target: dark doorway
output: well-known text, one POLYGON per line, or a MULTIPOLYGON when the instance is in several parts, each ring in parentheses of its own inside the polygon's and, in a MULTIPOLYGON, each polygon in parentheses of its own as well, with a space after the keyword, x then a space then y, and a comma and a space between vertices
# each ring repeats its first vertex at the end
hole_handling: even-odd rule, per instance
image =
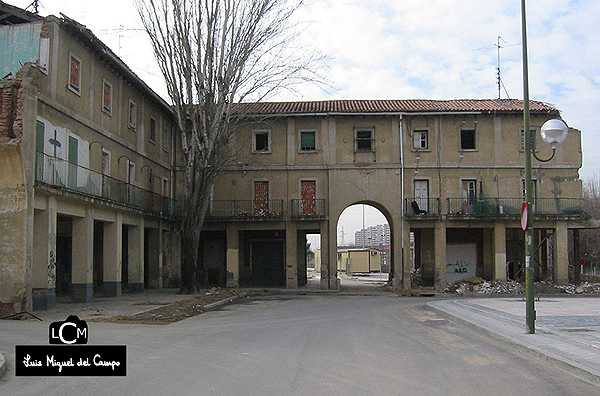
POLYGON ((93 282, 94 294, 102 292, 103 288, 103 281, 104 283, 103 274, 104 270, 103 268, 104 246, 104 223, 100 221, 95 221, 94 224, 93 251, 93 282))
POLYGON ((284 259, 284 241, 280 240, 262 240, 258 241, 251 241, 252 284, 256 286, 285 286, 284 259))
POLYGON ((207 286, 219 286, 224 287, 225 285, 224 271, 225 263, 225 241, 214 239, 203 241, 203 262, 206 273, 205 281, 207 286))
POLYGON ((60 216, 57 219, 56 259, 56 293, 66 295, 70 294, 71 290, 72 276, 72 236, 73 222, 71 218, 60 216))

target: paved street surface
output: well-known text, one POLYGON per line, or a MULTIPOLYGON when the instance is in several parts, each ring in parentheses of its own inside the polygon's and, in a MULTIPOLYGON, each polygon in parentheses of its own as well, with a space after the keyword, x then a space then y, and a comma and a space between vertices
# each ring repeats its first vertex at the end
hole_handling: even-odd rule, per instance
POLYGON ((600 297, 566 296, 550 296, 541 298, 535 302, 536 318, 536 334, 526 333, 525 301, 518 297, 458 299, 430 302, 428 305, 440 312, 473 328, 477 328, 503 340, 518 349, 523 350, 594 384, 600 386, 600 297))
MULTIPOLYGON (((140 394, 147 395, 458 395, 594 395, 600 393, 599 388, 551 365, 547 364, 504 341, 450 320, 426 304, 447 302, 432 298, 401 298, 388 294, 357 296, 324 294, 263 296, 250 299, 170 325, 161 326, 88 322, 90 344, 126 344, 128 349, 128 376, 114 378, 14 377, 14 345, 48 344, 48 324, 55 319, 64 320, 69 313, 81 313, 86 308, 68 309, 68 303, 60 313, 50 312, 44 321, 0 321, 0 351, 7 357, 9 370, 0 381, 0 395, 67 395, 71 394, 104 395, 140 394)), ((118 302, 104 301, 104 312, 117 312, 121 303, 124 309, 133 310, 131 301, 118 302)), ((154 295, 145 293, 136 297, 143 301, 151 300, 154 295)), ((481 299, 475 303, 481 305, 492 299, 481 299)))

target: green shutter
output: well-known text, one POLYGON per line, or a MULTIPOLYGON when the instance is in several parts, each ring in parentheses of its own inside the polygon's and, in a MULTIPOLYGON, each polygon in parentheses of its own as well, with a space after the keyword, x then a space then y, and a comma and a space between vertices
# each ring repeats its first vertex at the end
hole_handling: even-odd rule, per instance
POLYGON ((44 151, 45 129, 45 124, 42 122, 38 120, 37 122, 36 129, 36 151, 42 152, 44 151))
POLYGON ((72 164, 77 165, 78 163, 78 140, 72 137, 69 137, 68 152, 68 162, 72 164))

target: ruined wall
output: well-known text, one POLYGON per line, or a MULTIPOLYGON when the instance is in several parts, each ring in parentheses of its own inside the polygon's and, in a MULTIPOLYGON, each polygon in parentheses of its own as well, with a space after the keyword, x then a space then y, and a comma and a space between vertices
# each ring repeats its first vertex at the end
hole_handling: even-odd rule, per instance
POLYGON ((26 267, 27 255, 26 242, 27 220, 27 194, 21 147, 23 132, 23 117, 22 113, 25 91, 20 82, 14 79, 0 80, 0 286, 0 317, 5 315, 26 309, 26 267))

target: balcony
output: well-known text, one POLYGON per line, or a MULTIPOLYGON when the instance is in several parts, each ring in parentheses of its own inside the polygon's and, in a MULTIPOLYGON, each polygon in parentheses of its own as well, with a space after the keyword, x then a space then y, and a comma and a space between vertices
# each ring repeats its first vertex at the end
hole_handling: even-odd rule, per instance
MULTIPOLYGON (((463 198, 450 198, 440 199, 436 198, 422 199, 408 198, 405 202, 405 212, 407 217, 414 218, 424 218, 443 215, 454 218, 519 217, 523 200, 522 198, 485 198, 470 200, 463 198), (417 203, 416 207, 413 202, 417 203)), ((530 208, 530 214, 537 216, 579 216, 584 214, 581 206, 582 200, 578 198, 538 198, 530 208)))
POLYGON ((212 221, 283 221, 291 213, 291 219, 298 221, 302 221, 321 220, 325 219, 327 210, 325 199, 295 199, 291 201, 291 206, 289 211, 284 208, 284 200, 218 200, 212 201, 206 216, 207 220, 212 221))
POLYGON ((65 160, 47 155, 41 152, 36 152, 36 182, 40 185, 44 185, 70 192, 82 196, 98 199, 106 203, 119 204, 135 210, 140 210, 164 217, 172 217, 177 215, 177 201, 100 173, 94 171, 84 167, 72 164, 65 160))
POLYGON ((322 199, 293 199, 291 202, 292 218, 296 220, 323 220, 326 216, 326 200, 322 199))
POLYGON ((212 202, 206 215, 207 220, 220 221, 224 220, 245 221, 279 221, 284 219, 283 200, 217 200, 212 202))

